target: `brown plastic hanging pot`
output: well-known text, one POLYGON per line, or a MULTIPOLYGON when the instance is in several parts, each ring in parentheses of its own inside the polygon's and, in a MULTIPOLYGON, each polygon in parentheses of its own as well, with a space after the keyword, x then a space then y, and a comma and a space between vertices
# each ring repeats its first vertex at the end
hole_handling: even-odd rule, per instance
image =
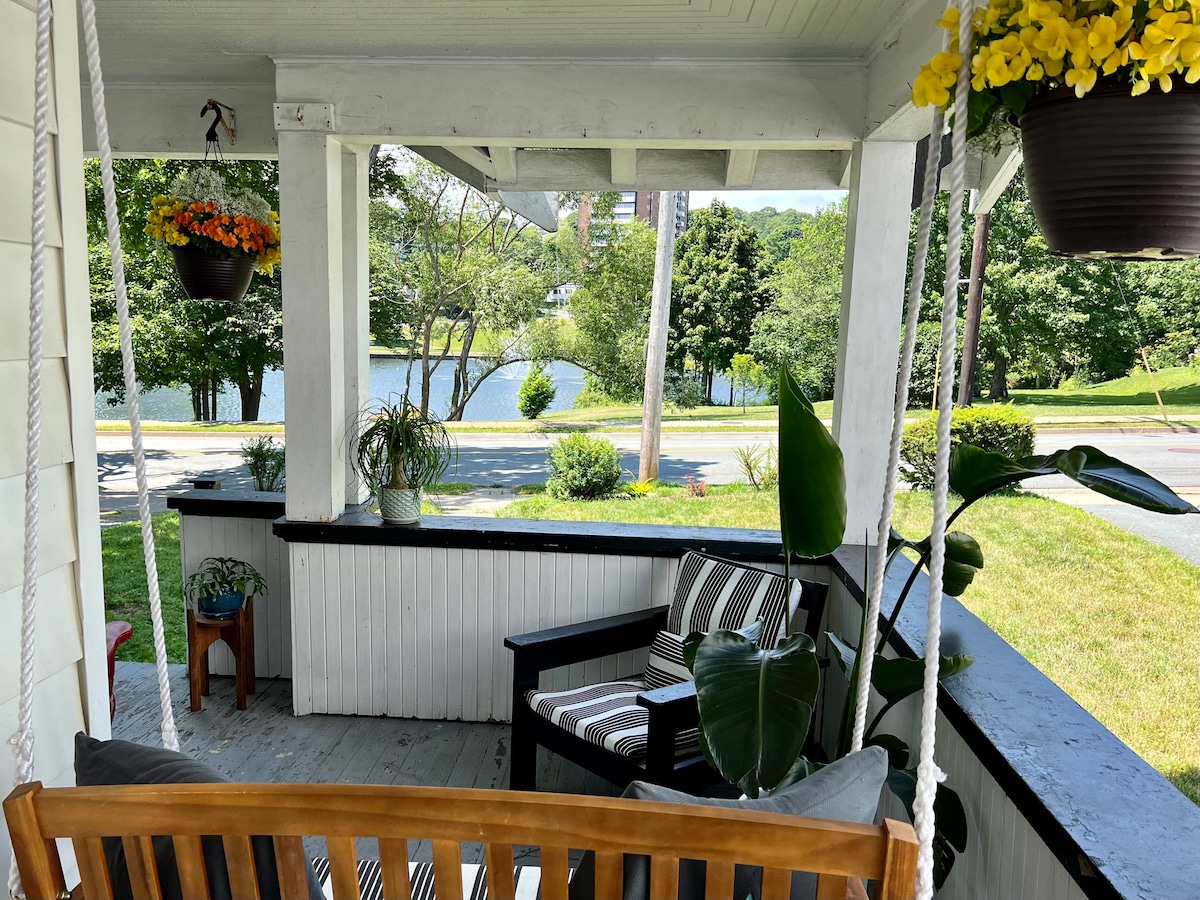
POLYGON ((256 261, 253 256, 241 253, 229 258, 216 257, 191 244, 180 246, 174 244, 170 247, 181 282, 187 295, 193 300, 237 302, 241 300, 246 293, 255 270, 256 261))
POLYGON ((1200 255, 1200 89, 1180 84, 1167 94, 1155 90, 1133 98, 1128 86, 1100 85, 1080 100, 1068 89, 1057 89, 1030 101, 1020 119, 1026 183, 1035 214, 1053 255, 1093 259, 1187 259, 1200 255))

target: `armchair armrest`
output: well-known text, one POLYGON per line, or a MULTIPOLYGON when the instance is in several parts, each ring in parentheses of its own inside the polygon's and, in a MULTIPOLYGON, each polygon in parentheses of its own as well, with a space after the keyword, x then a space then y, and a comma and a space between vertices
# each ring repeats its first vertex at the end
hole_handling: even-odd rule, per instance
POLYGON ((651 732, 661 727, 675 734, 688 728, 697 727, 700 721, 696 696, 695 683, 691 680, 644 692, 636 697, 636 704, 649 710, 651 732))
POLYGON ((666 627, 668 606, 662 606, 590 621, 507 637, 503 645, 514 652, 515 668, 526 673, 536 672, 650 646, 655 634, 666 627))

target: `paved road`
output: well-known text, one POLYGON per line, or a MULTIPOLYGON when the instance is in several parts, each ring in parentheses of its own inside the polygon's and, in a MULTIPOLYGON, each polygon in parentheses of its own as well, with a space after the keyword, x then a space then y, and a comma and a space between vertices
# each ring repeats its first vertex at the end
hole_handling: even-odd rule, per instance
MULTIPOLYGON (((1124 434, 1113 432, 1087 434, 1077 430, 1047 431, 1039 431, 1037 450, 1041 453, 1086 442, 1155 475, 1192 502, 1200 506, 1200 434, 1160 432, 1124 434)), ((165 509, 165 495, 188 488, 186 478, 201 475, 224 476, 226 489, 251 487, 249 477, 240 460, 239 447, 246 437, 234 434, 176 435, 147 432, 147 466, 156 509, 165 509)), ((1085 510, 1171 549, 1200 566, 1200 515, 1166 516, 1134 509, 1082 488, 1065 476, 1052 476, 1025 483, 1028 487, 1085 510)), ((508 486, 545 480, 545 452, 556 436, 516 434, 460 434, 458 471, 446 477, 479 484, 508 486)), ((733 454, 737 447, 774 442, 773 432, 728 434, 696 433, 666 433, 663 438, 660 478, 679 482, 688 474, 717 483, 736 481, 742 476, 733 454)), ((128 435, 103 433, 98 435, 101 510, 128 509, 134 507, 134 483, 128 435)), ((622 465, 632 473, 638 470, 638 435, 632 432, 607 435, 622 450, 622 465)))

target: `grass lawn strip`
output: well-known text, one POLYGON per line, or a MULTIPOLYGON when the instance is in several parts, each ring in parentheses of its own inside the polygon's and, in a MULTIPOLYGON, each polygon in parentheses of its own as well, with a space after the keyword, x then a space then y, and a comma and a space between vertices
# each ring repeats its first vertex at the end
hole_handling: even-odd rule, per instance
MULTIPOLYGON (((1082 511, 1032 494, 987 498, 965 513, 955 526, 979 539, 987 565, 961 599, 964 604, 1194 801, 1200 804, 1200 770, 1197 766, 1197 736, 1200 732, 1200 571, 1175 554, 1082 511)), ((706 498, 688 497, 682 488, 659 489, 654 496, 638 500, 563 502, 540 495, 514 502, 500 513, 505 516, 546 519, 761 528, 778 528, 778 501, 773 493, 759 493, 741 484, 709 488, 706 498)), ((928 494, 902 493, 897 496, 896 526, 909 537, 927 535, 932 505, 928 494)))
MULTIPOLYGON (((133 637, 117 650, 119 660, 154 663, 155 659, 140 523, 135 520, 102 528, 101 536, 106 620, 127 620, 134 626, 133 637)), ((168 659, 172 663, 186 663, 186 628, 184 612, 178 514, 173 511, 154 514, 152 518, 156 547, 156 556, 168 659)))

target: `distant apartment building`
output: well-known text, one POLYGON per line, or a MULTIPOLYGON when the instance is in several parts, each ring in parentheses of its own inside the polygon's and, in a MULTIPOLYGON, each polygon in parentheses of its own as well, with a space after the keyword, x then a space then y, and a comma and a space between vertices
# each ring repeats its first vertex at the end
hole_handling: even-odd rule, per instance
MULTIPOLYGON (((637 219, 648 223, 657 229, 658 221, 657 193, 645 191, 621 191, 620 198, 613 208, 612 221, 626 223, 637 219)), ((686 230, 688 222, 688 205, 689 191, 676 192, 677 201, 675 233, 677 237, 686 230)), ((593 215, 591 197, 585 195, 580 205, 578 223, 581 241, 586 241, 593 215)))

